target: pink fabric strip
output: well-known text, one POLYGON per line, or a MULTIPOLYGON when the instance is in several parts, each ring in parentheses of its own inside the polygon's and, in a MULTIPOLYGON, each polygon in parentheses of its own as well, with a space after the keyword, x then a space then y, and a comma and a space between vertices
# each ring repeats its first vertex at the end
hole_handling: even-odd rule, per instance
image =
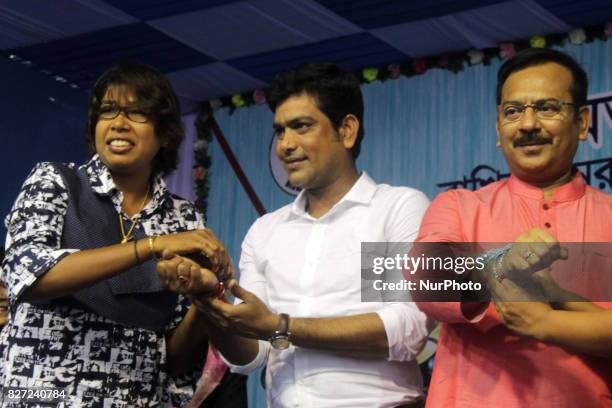
POLYGON ((202 375, 198 381, 196 390, 190 402, 184 407, 189 408, 197 408, 212 392, 220 383, 228 367, 221 358, 217 349, 213 345, 209 343, 206 361, 202 374, 202 375))

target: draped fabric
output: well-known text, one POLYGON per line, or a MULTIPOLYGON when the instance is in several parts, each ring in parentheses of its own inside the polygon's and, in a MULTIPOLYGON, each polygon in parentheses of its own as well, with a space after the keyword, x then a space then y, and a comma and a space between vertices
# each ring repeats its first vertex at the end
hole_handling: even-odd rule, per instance
MULTIPOLYGON (((365 137, 357 164, 359 169, 367 171, 376 181, 397 185, 408 185, 424 191, 431 199, 443 189, 436 184, 468 178, 476 166, 484 164, 502 173, 507 173, 508 169, 501 153, 496 147, 495 119, 496 115, 495 98, 496 72, 502 62, 495 60, 488 66, 480 65, 469 67, 457 74, 442 70, 433 70, 418 76, 362 86, 365 98, 365 137)), ((265 105, 235 110, 231 115, 227 109, 216 112, 217 120, 242 167, 267 210, 272 211, 292 201, 293 197, 282 191, 273 180, 269 166, 269 154, 272 138, 272 114, 265 105)), ((257 214, 216 142, 210 146, 212 159, 208 217, 208 224, 227 245, 237 265, 241 242, 257 214)), ((576 46, 568 45, 561 49, 571 54, 585 67, 590 80, 589 95, 612 93, 612 40, 576 46)), ((610 116, 602 118, 601 147, 597 149, 589 142, 582 142, 576 157, 576 162, 581 162, 612 157, 612 101, 609 101, 610 116)), ((249 407, 265 407, 265 395, 259 384, 259 376, 252 375, 249 381, 249 407)), ((181 184, 187 180, 192 184, 190 172, 191 158, 181 161, 181 184)), ((612 193, 611 185, 595 180, 592 184, 612 193)), ((601 175, 610 177, 612 169, 601 175)))

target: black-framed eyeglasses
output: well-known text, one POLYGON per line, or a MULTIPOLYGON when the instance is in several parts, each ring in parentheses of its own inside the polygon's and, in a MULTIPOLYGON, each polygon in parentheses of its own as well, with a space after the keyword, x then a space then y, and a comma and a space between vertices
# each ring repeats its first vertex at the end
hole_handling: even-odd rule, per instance
POLYGON ((500 105, 499 110, 504 121, 513 122, 520 120, 527 108, 532 108, 537 117, 541 119, 553 119, 558 117, 562 111, 564 106, 571 106, 575 103, 562 101, 555 99, 545 99, 536 101, 530 104, 523 104, 515 102, 506 102, 500 105))
POLYGON ((149 117, 148 113, 141 109, 136 107, 121 107, 112 103, 107 105, 102 105, 99 109, 99 118, 108 120, 116 118, 122 111, 127 118, 131 121, 138 123, 144 123, 148 121, 149 117))

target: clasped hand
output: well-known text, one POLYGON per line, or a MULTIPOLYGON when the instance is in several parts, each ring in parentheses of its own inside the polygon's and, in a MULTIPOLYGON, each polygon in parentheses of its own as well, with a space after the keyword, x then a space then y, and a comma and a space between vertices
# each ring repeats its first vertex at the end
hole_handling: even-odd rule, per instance
POLYGON ((508 253, 503 257, 502 272, 503 276, 518 281, 525 279, 530 279, 532 274, 550 267, 556 260, 564 260, 568 258, 568 253, 567 248, 561 246, 557 240, 548 232, 538 228, 533 228, 523 233, 517 237, 508 253))
POLYGON ((503 259, 503 275, 505 279, 499 282, 489 276, 487 280, 498 314, 507 327, 520 334, 531 337, 538 337, 539 324, 553 309, 549 303, 551 297, 557 297, 561 290, 549 274, 550 268, 555 261, 568 259, 568 251, 550 234, 542 229, 534 228, 519 235, 508 252, 503 259))
POLYGON ((196 307, 206 317, 208 321, 224 331, 245 337, 261 339, 268 339, 278 326, 279 317, 270 311, 268 307, 254 294, 238 286, 235 279, 227 280, 227 287, 235 297, 242 299, 242 303, 234 305, 228 303, 226 295, 218 296, 218 286, 219 280, 215 274, 208 269, 202 267, 190 259, 167 252, 163 254, 166 258, 158 263, 158 271, 162 282, 170 290, 188 295, 196 307))
POLYGON ((199 229, 195 230, 172 234, 164 235, 157 237, 154 243, 156 251, 166 259, 171 259, 174 254, 188 256, 196 254, 202 254, 210 261, 209 270, 220 279, 224 281, 232 278, 235 276, 230 256, 221 242, 210 229, 199 229))

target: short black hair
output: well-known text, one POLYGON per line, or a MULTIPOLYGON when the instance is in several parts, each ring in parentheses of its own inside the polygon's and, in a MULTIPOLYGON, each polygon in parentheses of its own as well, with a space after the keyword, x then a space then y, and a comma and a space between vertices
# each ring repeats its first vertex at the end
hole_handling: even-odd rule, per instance
POLYGON ((529 48, 519 52, 502 64, 498 71, 497 77, 496 100, 498 106, 501 102, 501 97, 503 85, 511 74, 526 68, 551 62, 556 63, 568 69, 572 76, 572 83, 570 89, 571 96, 576 109, 587 104, 588 81, 587 75, 583 68, 570 56, 560 51, 546 48, 529 48))
POLYGON ((170 83, 157 69, 144 64, 133 62, 122 62, 114 65, 105 70, 97 80, 91 92, 89 101, 87 131, 87 141, 91 153, 95 155, 95 130, 99 115, 99 109, 105 95, 109 88, 117 86, 123 86, 132 91, 137 100, 138 106, 148 113, 154 125, 156 136, 162 146, 153 161, 153 171, 168 174, 175 169, 178 163, 178 150, 183 138, 184 130, 181 118, 179 101, 170 83))
POLYGON ((276 76, 271 85, 267 98, 270 109, 275 112, 277 107, 290 97, 299 94, 306 93, 314 98, 318 107, 328 118, 337 131, 347 115, 352 114, 357 118, 360 124, 356 141, 351 151, 354 160, 359 156, 361 143, 364 136, 364 124, 363 119, 364 103, 359 81, 353 73, 331 63, 308 63, 276 76))

